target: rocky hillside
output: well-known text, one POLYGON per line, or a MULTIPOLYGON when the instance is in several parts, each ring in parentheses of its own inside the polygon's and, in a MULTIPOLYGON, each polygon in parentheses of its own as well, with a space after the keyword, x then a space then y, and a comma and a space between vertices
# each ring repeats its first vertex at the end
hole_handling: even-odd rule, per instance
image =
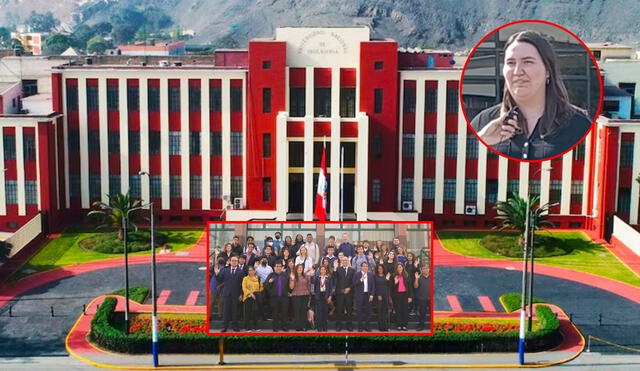
POLYGON ((514 0, 510 1, 498 0, 54 0, 0 0, 0 24, 9 25, 18 23, 32 11, 51 10, 63 23, 70 24, 78 21, 90 24, 108 20, 118 12, 129 7, 141 9, 150 5, 161 9, 174 20, 171 27, 196 30, 194 42, 244 46, 250 38, 271 36, 276 26, 291 26, 370 25, 375 37, 393 37, 404 46, 445 47, 457 50, 470 48, 485 34, 497 26, 518 19, 543 19, 564 25, 585 40, 623 42, 637 46, 640 33, 640 23, 636 20, 640 11, 640 2, 633 0, 514 0))

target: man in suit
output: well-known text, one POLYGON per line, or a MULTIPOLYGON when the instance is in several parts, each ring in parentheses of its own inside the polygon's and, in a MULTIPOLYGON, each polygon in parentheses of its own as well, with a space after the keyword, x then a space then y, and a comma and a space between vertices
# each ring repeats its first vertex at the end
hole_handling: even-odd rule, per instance
POLYGON ((233 253, 237 255, 238 256, 242 255, 244 253, 244 249, 242 245, 240 243, 240 239, 237 235, 233 237, 232 248, 233 253))
POLYGON ((256 262, 259 260, 258 257, 256 249, 255 243, 252 242, 247 244, 247 248, 245 250, 246 264, 248 266, 255 266, 256 262))
POLYGON ((343 323, 345 323, 347 331, 352 331, 353 298, 353 278, 356 271, 349 265, 349 258, 343 255, 341 262, 341 264, 334 273, 335 281, 336 307, 336 330, 341 332, 343 323))
POLYGON ((339 247, 338 252, 343 252, 346 257, 352 258, 356 254, 354 245, 349 242, 349 236, 347 233, 343 233, 342 238, 342 242, 339 247))
POLYGON ((431 289, 431 283, 429 274, 430 268, 427 264, 421 267, 421 275, 417 272, 415 273, 414 286, 414 296, 418 312, 418 325, 417 330, 422 332, 425 328, 425 323, 428 329, 430 329, 430 311, 431 289))
POLYGON ((353 278, 354 288, 354 294, 356 309, 356 313, 358 320, 358 331, 371 331, 369 326, 371 315, 371 306, 374 298, 375 288, 375 282, 373 273, 369 272, 369 262, 363 262, 360 266, 360 271, 355 273, 353 278))
POLYGON ((221 332, 226 332, 232 322, 234 331, 238 332, 240 330, 239 325, 239 304, 242 299, 242 280, 244 277, 244 272, 239 268, 238 257, 234 256, 230 258, 230 265, 225 267, 216 274, 219 283, 223 284, 222 288, 223 306, 223 328, 221 332))
POLYGON ((265 284, 269 297, 272 309, 273 323, 273 331, 277 332, 278 330, 287 331, 288 307, 289 281, 289 277, 283 268, 283 262, 279 260, 275 262, 274 272, 268 276, 265 284))

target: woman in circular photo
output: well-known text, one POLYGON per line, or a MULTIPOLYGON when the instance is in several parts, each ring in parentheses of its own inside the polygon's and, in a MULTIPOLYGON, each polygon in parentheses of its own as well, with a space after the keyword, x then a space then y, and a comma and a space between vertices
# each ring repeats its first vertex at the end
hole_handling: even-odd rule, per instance
POLYGON ((548 159, 564 152, 572 147, 582 139, 591 126, 591 121, 586 111, 572 104, 557 65, 557 56, 551 44, 538 31, 526 30, 511 35, 506 42, 504 52, 504 63, 502 72, 505 82, 502 102, 484 110, 474 117, 471 124, 479 137, 495 150, 509 157, 526 160, 548 159))

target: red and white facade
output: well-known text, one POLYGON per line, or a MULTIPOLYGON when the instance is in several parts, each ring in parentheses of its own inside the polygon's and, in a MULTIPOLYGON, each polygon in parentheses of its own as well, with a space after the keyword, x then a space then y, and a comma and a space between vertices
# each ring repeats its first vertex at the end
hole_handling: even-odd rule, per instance
MULTIPOLYGON (((47 199, 60 217, 57 224, 82 221, 94 201, 106 200, 111 188, 126 191, 135 188, 145 202, 153 201, 163 224, 197 223, 222 217, 231 220, 272 219, 313 219, 321 148, 327 144, 327 220, 339 220, 341 201, 339 174, 344 173, 344 209, 347 220, 433 220, 437 226, 452 228, 484 228, 494 222, 496 202, 506 199, 511 190, 523 195, 538 191, 542 202, 560 202, 550 211, 559 227, 592 229, 604 235, 604 216, 618 208, 617 189, 629 188, 629 214, 620 216, 632 224, 638 224, 639 183, 630 180, 640 174, 640 122, 616 122, 603 119, 580 147, 555 160, 538 163, 519 163, 489 154, 469 130, 459 105, 458 92, 461 69, 452 66, 453 54, 444 51, 430 52, 400 51, 395 40, 371 40, 368 28, 278 28, 273 39, 250 41, 248 50, 218 51, 215 66, 61 66, 52 70, 53 111, 61 116, 39 130, 39 147, 49 132, 46 160, 49 185, 40 181, 39 200, 47 199), (632 140, 634 151, 632 166, 618 167, 621 142, 632 140), (346 154, 341 168, 341 146, 346 154), (139 176, 139 171, 149 172, 150 176, 139 176)), ((0 198, 0 218, 6 222, 38 211, 37 206, 10 208, 0 198)), ((10 118, 3 118, 5 134, 11 127, 10 118)))

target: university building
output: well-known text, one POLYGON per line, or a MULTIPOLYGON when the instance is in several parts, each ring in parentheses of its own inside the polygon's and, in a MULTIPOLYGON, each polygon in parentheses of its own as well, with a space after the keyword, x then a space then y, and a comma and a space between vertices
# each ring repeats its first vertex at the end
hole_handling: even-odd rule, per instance
POLYGON ((51 111, 0 116, 0 159, 6 169, 0 173, 0 229, 13 231, 40 212, 50 230, 82 221, 95 201, 107 201, 107 195, 129 191, 146 202, 153 201, 161 224, 201 224, 208 220, 312 220, 321 153, 326 145, 328 178, 328 218, 339 221, 342 200, 345 220, 433 220, 436 228, 485 228, 494 224, 495 204, 513 192, 521 195, 538 194, 542 203, 559 203, 551 209, 552 218, 561 228, 584 228, 604 236, 609 217, 615 212, 628 223, 638 225, 639 184, 633 180, 640 172, 640 121, 600 118, 595 130, 577 148, 552 161, 520 164, 492 154, 471 134, 461 109, 458 91, 461 69, 452 52, 400 49, 393 39, 372 40, 369 28, 278 28, 273 38, 251 40, 246 50, 217 50, 211 64, 189 64, 189 57, 174 58, 157 64, 96 64, 89 60, 51 68, 51 111), (343 172, 343 193, 339 188, 343 172))

